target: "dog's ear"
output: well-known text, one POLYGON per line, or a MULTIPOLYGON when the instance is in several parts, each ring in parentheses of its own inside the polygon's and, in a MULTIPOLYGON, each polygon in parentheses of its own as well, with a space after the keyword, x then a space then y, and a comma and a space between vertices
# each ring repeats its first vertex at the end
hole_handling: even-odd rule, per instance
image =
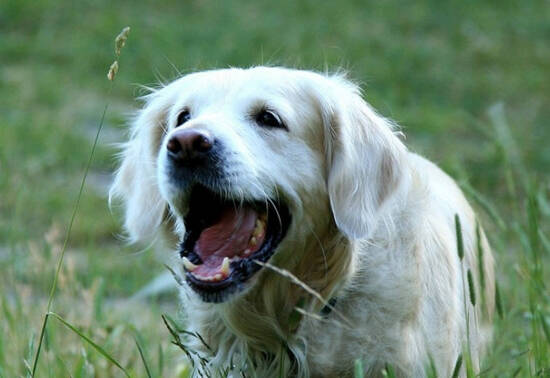
POLYGON ((328 131, 325 135, 327 154, 328 180, 327 184, 331 207, 337 226, 346 236, 355 239, 368 237, 382 217, 385 211, 393 201, 405 181, 406 148, 393 132, 391 123, 374 112, 361 97, 358 89, 350 83, 340 78, 333 78, 337 87, 333 93, 332 109, 328 131))
POLYGON ((163 220, 167 204, 160 194, 157 181, 156 162, 157 154, 163 133, 166 127, 165 121, 168 110, 168 102, 157 92, 145 97, 145 106, 137 115, 133 122, 129 141, 123 145, 120 167, 116 173, 114 181, 109 194, 109 203, 113 197, 121 199, 124 205, 124 227, 131 242, 144 241, 151 241, 156 235, 163 220))

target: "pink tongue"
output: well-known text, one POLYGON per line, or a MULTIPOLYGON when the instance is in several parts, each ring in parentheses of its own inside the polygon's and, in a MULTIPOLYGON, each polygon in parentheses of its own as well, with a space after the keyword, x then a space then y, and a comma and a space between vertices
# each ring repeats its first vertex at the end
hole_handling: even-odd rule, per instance
POLYGON ((250 238, 255 227, 256 220, 258 217, 257 213, 251 208, 238 208, 231 206, 227 206, 222 212, 219 220, 213 225, 203 230, 195 244, 194 251, 201 259, 203 263, 200 267, 200 271, 204 274, 211 270, 217 270, 221 265, 224 257, 233 257, 238 255, 246 249, 250 238))

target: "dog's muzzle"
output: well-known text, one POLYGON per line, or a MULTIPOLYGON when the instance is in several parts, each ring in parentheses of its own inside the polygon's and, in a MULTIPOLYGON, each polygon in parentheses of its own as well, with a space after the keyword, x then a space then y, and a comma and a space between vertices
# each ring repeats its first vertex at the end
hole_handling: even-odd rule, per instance
POLYGON ((223 302, 232 294, 243 290, 247 282, 262 268, 260 263, 266 262, 273 256, 280 241, 284 238, 291 221, 289 209, 281 198, 254 198, 248 199, 230 193, 235 193, 225 176, 223 165, 223 145, 206 130, 194 128, 176 130, 169 136, 166 147, 169 181, 184 195, 180 201, 185 201, 186 214, 183 214, 186 231, 180 247, 180 253, 188 285, 206 302, 223 302))

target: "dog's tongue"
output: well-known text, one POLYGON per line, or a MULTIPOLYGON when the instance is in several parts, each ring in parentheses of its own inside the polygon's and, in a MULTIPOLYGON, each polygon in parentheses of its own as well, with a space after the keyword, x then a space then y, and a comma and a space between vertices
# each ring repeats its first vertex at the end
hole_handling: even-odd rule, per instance
POLYGON ((246 249, 249 241, 254 230, 256 221, 258 214, 252 208, 244 207, 240 207, 228 205, 222 211, 219 220, 215 223, 202 231, 194 247, 194 252, 202 259, 205 269, 207 266, 214 267, 219 266, 224 257, 233 257, 238 255, 246 249))

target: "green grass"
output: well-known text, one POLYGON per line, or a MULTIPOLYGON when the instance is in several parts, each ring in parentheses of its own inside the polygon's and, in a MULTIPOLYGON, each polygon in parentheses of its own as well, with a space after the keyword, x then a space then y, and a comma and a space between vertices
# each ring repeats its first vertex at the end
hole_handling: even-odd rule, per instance
MULTIPOLYGON (((104 189, 114 165, 112 142, 123 141, 124 118, 137 105, 133 98, 141 93, 135 84, 152 84, 191 70, 268 63, 323 70, 344 67, 365 86, 369 102, 402 125, 410 147, 437 162, 461 183, 477 208, 496 255, 503 316, 496 321, 494 345, 484 367, 484 376, 532 376, 548 374, 550 367, 550 296, 548 288, 550 261, 550 147, 550 70, 550 8, 544 0, 467 2, 418 1, 407 7, 395 0, 366 3, 362 1, 335 2, 303 1, 200 1, 180 2, 88 1, 78 2, 4 0, 0 5, 0 239, 0 377, 25 376, 32 363, 55 269, 103 107, 108 103, 109 109, 69 242, 52 310, 100 346, 133 376, 173 376, 185 369, 178 359, 183 353, 170 343, 171 336, 160 317, 164 312, 175 318, 178 314, 176 296, 164 296, 130 302, 129 298, 164 269, 150 250, 124 246, 116 237, 120 230, 119 217, 107 209, 104 189), (127 24, 133 28, 124 51, 116 85, 109 96, 106 72, 113 59, 113 37, 127 24)), ((37 376, 119 376, 123 374, 91 345, 55 319, 50 319, 37 371, 37 376)))

